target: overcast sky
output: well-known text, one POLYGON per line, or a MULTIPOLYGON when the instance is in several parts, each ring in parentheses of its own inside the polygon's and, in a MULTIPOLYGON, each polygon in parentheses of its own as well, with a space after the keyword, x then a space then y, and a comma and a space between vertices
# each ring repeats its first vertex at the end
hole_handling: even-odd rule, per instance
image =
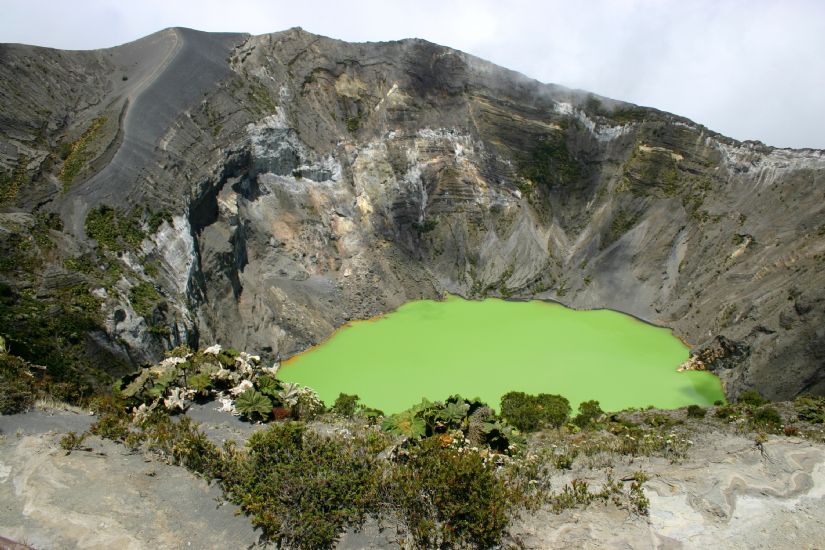
POLYGON ((477 55, 545 82, 552 82, 680 114, 736 139, 757 139, 774 146, 825 148, 825 0, 619 0, 609 1, 563 0, 533 1, 501 0, 364 0, 314 1, 304 0, 141 0, 0 0, 0 42, 18 42, 69 49, 87 49, 113 46, 174 25, 212 31, 240 31, 260 34, 300 26, 308 31, 350 41, 374 41, 418 37, 477 55))

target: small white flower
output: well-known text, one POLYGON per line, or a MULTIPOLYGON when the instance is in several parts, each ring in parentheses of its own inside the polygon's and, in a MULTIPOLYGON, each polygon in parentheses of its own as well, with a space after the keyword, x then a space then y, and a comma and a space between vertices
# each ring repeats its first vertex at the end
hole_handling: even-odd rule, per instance
POLYGON ((277 373, 280 368, 280 363, 278 362, 274 362, 272 366, 268 367, 264 367, 261 369, 264 373, 274 377, 278 374, 277 373))
POLYGON ((203 350, 203 353, 206 354, 217 355, 221 353, 222 349, 221 345, 219 344, 215 344, 203 350))
POLYGON ((185 393, 182 389, 177 387, 171 390, 169 397, 164 399, 164 405, 167 409, 171 411, 176 409, 180 409, 182 411, 186 410, 185 393))
POLYGON ((163 367, 173 367, 179 364, 187 362, 185 358, 177 357, 168 357, 161 361, 159 365, 163 367))
POLYGON ((216 410, 223 412, 228 412, 236 415, 238 414, 234 406, 234 402, 231 398, 227 397, 219 397, 219 402, 221 403, 221 407, 216 410))
POLYGON ((229 390, 230 394, 236 397, 242 394, 248 390, 253 388, 254 386, 252 382, 248 380, 242 380, 238 385, 234 387, 229 390))
POLYGON ((217 380, 226 380, 230 378, 233 372, 222 367, 220 369, 211 375, 211 378, 217 380))
POLYGON ((157 398, 152 404, 148 406, 144 403, 141 403, 140 406, 133 410, 133 422, 137 424, 146 419, 149 415, 156 407, 159 401, 157 398))
POLYGON ((254 364, 259 364, 261 360, 260 356, 252 355, 246 352, 240 352, 239 358, 246 362, 254 364))

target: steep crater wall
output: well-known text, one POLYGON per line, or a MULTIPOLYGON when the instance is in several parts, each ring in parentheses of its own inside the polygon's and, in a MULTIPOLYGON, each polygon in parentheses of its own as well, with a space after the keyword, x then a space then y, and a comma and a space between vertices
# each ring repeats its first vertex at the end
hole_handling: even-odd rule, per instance
MULTIPOLYGON (((731 396, 751 387, 777 399, 805 392, 825 393, 825 313, 823 183, 825 156, 821 150, 776 150, 754 142, 738 143, 677 116, 536 82, 459 52, 417 40, 377 44, 349 44, 293 30, 264 36, 183 34, 181 58, 196 64, 200 50, 215 80, 210 87, 198 80, 204 95, 181 102, 159 139, 141 145, 143 163, 122 182, 108 182, 98 190, 94 176, 65 196, 53 191, 58 167, 26 161, 27 192, 6 203, 7 210, 56 211, 67 219, 60 237, 75 247, 46 260, 58 263, 95 245, 73 217, 79 195, 86 210, 122 198, 113 207, 168 213, 154 228, 148 214, 141 219, 147 234, 140 249, 118 257, 128 272, 103 303, 109 336, 132 359, 183 342, 216 341, 243 349, 261 349, 273 359, 284 358, 318 342, 347 320, 381 314, 409 300, 451 292, 470 298, 488 296, 553 299, 578 308, 610 307, 668 327, 695 349, 697 362, 719 374, 731 396), (156 286, 159 298, 151 312, 140 315, 129 296, 139 280, 156 286)), ((3 122, 3 151, 27 149, 26 159, 49 158, 48 150, 104 108, 96 104, 78 109, 63 107, 68 124, 45 131, 46 146, 20 136, 32 109, 13 110, 3 122)), ((71 58, 97 76, 114 69, 102 62, 75 57, 71 58)), ((113 84, 93 89, 114 106, 123 93, 113 84)), ((12 175, 19 160, 10 154, 0 159, 12 175)), ((24 78, 5 60, 2 69, 17 78, 24 78)), ((42 54, 17 50, 20 59, 42 54)), ((21 274, 3 275, 14 286, 21 274)))

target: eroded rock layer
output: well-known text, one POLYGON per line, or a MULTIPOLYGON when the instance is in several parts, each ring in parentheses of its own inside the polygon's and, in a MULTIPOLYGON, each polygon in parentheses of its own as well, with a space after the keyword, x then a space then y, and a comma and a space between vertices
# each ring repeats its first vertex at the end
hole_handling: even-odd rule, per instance
POLYGON ((57 297, 64 288, 87 288, 100 304, 99 326, 89 331, 84 353, 113 372, 158 356, 164 348, 202 338, 242 349, 263 349, 271 358, 286 357, 322 340, 346 320, 381 314, 409 300, 454 293, 467 297, 494 296, 553 299, 578 308, 613 308, 668 327, 695 349, 702 366, 718 373, 731 396, 752 387, 772 398, 789 398, 802 392, 825 393, 825 245, 825 151, 777 149, 726 138, 684 118, 538 82, 460 52, 418 40, 355 45, 294 30, 259 36, 170 29, 107 51, 67 52, 16 45, 0 45, 0 163, 3 187, 0 226, 6 253, 37 234, 35 267, 6 261, 0 274, 13 305, 29 294, 57 297), (90 238, 88 216, 106 206, 135 221, 137 244, 117 251, 115 274, 102 282, 101 241, 90 238), (92 254, 91 269, 81 270, 77 261, 92 254))

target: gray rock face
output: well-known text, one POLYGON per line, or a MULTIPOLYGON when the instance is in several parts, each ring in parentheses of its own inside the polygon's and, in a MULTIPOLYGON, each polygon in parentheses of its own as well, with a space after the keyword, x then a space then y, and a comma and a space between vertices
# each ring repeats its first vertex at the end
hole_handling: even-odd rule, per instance
MULTIPOLYGON (((140 549, 161 548, 249 548, 255 546, 259 537, 246 518, 237 513, 237 507, 225 501, 219 488, 193 476, 184 469, 146 460, 143 456, 128 453, 119 445, 106 440, 91 440, 91 450, 68 454, 57 446, 60 434, 23 431, 5 436, 0 441, 0 495, 4 504, 0 513, 0 530, 13 540, 22 541, 34 548, 140 549)), ((32 428, 42 428, 46 422, 32 423, 32 428)))
POLYGON ((131 44, 96 52, 65 52, 15 45, 0 46, 0 76, 14 85, 1 91, 0 164, 11 175, 22 159, 27 180, 5 208, 59 212, 73 247, 91 247, 82 227, 88 209, 104 204, 127 210, 137 205, 172 215, 147 239, 127 276, 151 280, 162 292, 166 310, 160 318, 173 336, 148 335, 154 346, 129 340, 150 355, 179 341, 215 340, 240 349, 261 349, 272 358, 289 356, 323 339, 346 320, 381 314, 409 300, 444 294, 554 299, 577 308, 614 308, 670 328, 699 352, 724 339, 737 354, 713 362, 730 395, 752 387, 772 398, 788 398, 803 392, 825 394, 825 269, 825 232, 822 195, 825 151, 772 149, 755 142, 735 142, 681 117, 540 83, 465 54, 419 40, 353 45, 295 30, 260 36, 213 34, 171 28, 131 44), (108 122, 88 147, 89 158, 70 185, 59 182, 55 148, 105 114, 108 122), (152 275, 140 270, 147 261, 157 266, 152 275))
POLYGON ((526 516, 511 529, 511 536, 524 548, 560 549, 564 548, 689 549, 708 548, 740 549, 753 548, 816 548, 824 536, 822 500, 825 487, 825 465, 822 447, 798 440, 778 438, 766 442, 762 454, 748 439, 715 432, 697 441, 694 455, 682 464, 674 465, 659 459, 638 461, 633 465, 653 473, 645 488, 645 495, 650 500, 649 518, 633 517, 611 505, 590 507, 584 510, 569 510, 557 515, 545 510, 526 516))

